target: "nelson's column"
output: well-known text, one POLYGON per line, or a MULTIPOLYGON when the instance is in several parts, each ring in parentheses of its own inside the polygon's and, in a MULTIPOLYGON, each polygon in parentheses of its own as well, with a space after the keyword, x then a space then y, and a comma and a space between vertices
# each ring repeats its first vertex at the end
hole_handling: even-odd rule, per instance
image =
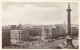
POLYGON ((72 40, 71 31, 71 19, 70 12, 71 14, 70 4, 68 3, 67 15, 67 27, 68 25, 67 29, 67 33, 66 40, 67 44, 72 44, 72 40))

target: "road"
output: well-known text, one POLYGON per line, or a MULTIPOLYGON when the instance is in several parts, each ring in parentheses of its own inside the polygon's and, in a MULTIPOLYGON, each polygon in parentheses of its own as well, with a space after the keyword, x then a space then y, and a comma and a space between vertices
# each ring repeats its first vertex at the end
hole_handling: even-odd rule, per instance
POLYGON ((65 41, 65 39, 61 39, 63 40, 57 40, 53 42, 49 42, 39 43, 41 44, 37 43, 36 42, 37 45, 28 46, 30 47, 28 48, 37 49, 54 49, 58 46, 57 45, 65 41))
MULTIPOLYGON (((52 42, 50 42, 40 41, 40 43, 39 45, 39 41, 32 41, 32 46, 31 44, 30 46, 31 42, 28 42, 29 45, 24 47, 20 47, 16 46, 17 47, 13 46, 15 47, 12 46, 11 48, 15 49, 14 48, 16 49, 17 48, 21 49, 19 48, 26 49, 58 49, 57 46, 57 45, 62 44, 60 43, 67 41, 64 39, 59 39, 61 40, 56 40, 52 42)), ((23 45, 27 44, 27 43, 26 41, 23 45)), ((11 47, 6 47, 6 48, 10 48, 11 47)), ((76 40, 76 42, 77 42, 77 41, 76 40)))

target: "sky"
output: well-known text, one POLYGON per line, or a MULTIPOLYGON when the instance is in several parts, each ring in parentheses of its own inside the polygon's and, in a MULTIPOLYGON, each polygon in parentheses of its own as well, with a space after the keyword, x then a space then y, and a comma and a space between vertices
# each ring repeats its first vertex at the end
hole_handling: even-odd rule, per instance
MULTIPOLYGON (((68 3, 66 2, 3 2, 2 5, 2 24, 3 26, 10 25, 15 25, 13 24, 18 25, 19 23, 24 24, 28 24, 43 25, 48 25, 59 24, 63 24, 64 22, 67 23, 67 13, 66 9, 68 8, 68 3)), ((71 23, 74 24, 78 24, 78 16, 79 18, 78 14, 79 16, 78 11, 79 11, 78 8, 78 3, 76 2, 70 2, 70 8, 72 9, 71 14, 71 23)))

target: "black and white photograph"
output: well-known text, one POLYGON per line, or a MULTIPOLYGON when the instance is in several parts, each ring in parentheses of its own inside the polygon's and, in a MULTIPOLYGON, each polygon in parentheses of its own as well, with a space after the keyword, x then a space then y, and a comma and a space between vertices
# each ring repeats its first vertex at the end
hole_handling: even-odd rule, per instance
POLYGON ((79 2, 2 2, 2 49, 79 49, 79 41, 78 43, 79 39, 79 19, 78 21, 79 17, 79 2))

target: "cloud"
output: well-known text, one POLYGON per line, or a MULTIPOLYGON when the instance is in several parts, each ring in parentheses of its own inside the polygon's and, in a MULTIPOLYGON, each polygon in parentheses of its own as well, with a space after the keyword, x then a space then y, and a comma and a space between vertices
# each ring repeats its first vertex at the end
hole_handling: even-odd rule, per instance
POLYGON ((51 16, 53 11, 53 15, 57 9, 58 8, 52 7, 40 7, 33 5, 27 4, 22 7, 19 7, 15 5, 9 5, 8 8, 7 7, 5 11, 3 11, 3 24, 8 24, 6 23, 10 24, 14 23, 15 24, 22 22, 20 23, 31 23, 29 22, 36 24, 42 20, 43 21, 48 20, 48 19, 50 16, 50 14, 51 16), (46 18, 46 19, 45 20, 45 18, 46 18))
MULTIPOLYGON (((3 13, 2 18, 2 22, 3 20, 2 24, 4 25, 17 24, 21 23, 24 24, 30 23, 33 24, 49 24, 47 25, 52 24, 61 23, 65 21, 66 21, 67 17, 66 18, 67 14, 65 13, 67 13, 65 8, 59 8, 61 7, 58 8, 53 6, 49 7, 45 7, 41 6, 43 7, 37 5, 37 6, 33 4, 24 4, 21 6, 14 4, 6 6, 6 8, 3 8, 3 11, 2 15, 3 13)), ((74 16, 76 19, 76 15, 71 15, 74 16)), ((77 12, 72 13, 74 14, 77 12)), ((73 17, 73 19, 74 19, 74 18, 73 17)), ((76 21, 75 22, 76 24, 76 21)))

